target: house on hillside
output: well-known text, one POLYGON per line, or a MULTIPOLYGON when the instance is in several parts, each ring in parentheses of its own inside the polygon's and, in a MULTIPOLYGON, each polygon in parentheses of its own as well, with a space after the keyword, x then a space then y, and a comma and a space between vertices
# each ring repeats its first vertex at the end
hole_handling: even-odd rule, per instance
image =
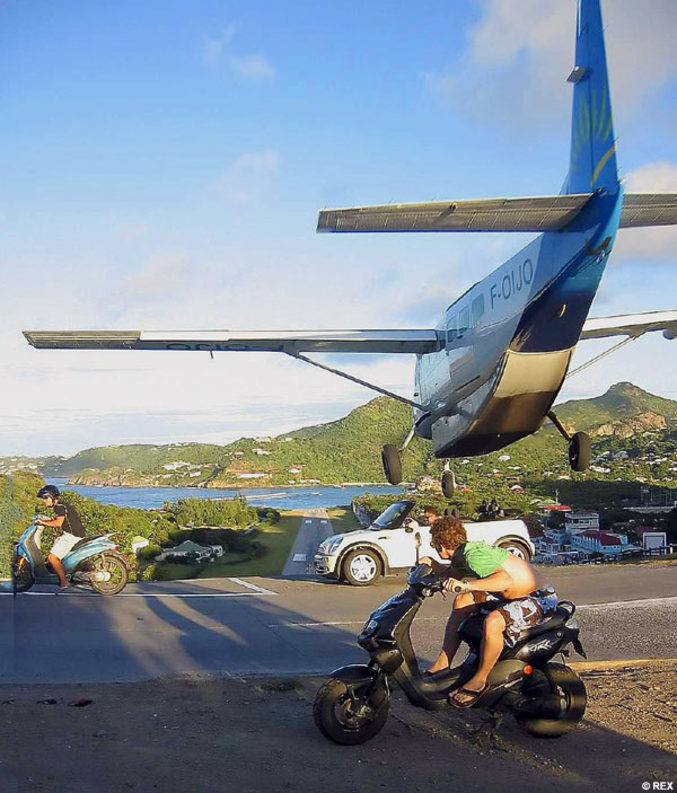
POLYGON ((616 555, 629 548, 629 544, 627 536, 600 531, 591 530, 588 530, 575 534, 571 538, 571 547, 589 553, 601 553, 605 555, 616 555))
POLYGON ((565 530, 570 537, 579 532, 589 530, 596 531, 600 529, 599 520, 599 513, 591 511, 574 511, 572 510, 565 515, 565 530))

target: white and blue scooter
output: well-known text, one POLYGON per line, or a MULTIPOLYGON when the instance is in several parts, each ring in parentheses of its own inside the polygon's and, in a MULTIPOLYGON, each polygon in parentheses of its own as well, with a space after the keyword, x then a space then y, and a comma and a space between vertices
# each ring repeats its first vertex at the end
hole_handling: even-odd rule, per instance
MULTIPOLYGON (((123 591, 130 575, 126 558, 119 552, 119 548, 111 539, 112 533, 82 538, 62 560, 66 576, 73 585, 86 585, 101 595, 113 595, 123 591)), ((28 591, 34 584, 58 585, 58 578, 45 558, 41 549, 41 540, 45 526, 33 523, 23 533, 15 544, 12 569, 13 590, 15 594, 28 591)))

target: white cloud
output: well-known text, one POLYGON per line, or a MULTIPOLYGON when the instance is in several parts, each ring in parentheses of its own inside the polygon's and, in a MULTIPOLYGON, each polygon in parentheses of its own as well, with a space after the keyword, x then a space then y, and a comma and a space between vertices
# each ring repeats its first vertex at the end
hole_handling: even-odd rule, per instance
POLYGON ((237 205, 249 205, 259 201, 265 190, 270 186, 272 178, 278 169, 279 165, 279 158, 276 152, 270 149, 243 154, 230 164, 224 173, 213 182, 213 188, 222 199, 237 205))
MULTIPOLYGON (((620 230, 611 262, 632 258, 664 260, 674 264, 677 247, 677 227, 673 226, 654 227, 620 230)), ((677 164, 669 161, 659 161, 646 164, 628 174, 626 180, 626 193, 638 192, 670 192, 677 193, 677 164)))
POLYGON ((182 285, 187 274, 187 259, 183 254, 158 253, 151 256, 144 264, 139 272, 127 279, 127 286, 132 292, 142 296, 155 295, 160 295, 173 292, 182 285))
POLYGON ((259 79, 269 79, 275 76, 276 70, 262 54, 252 54, 244 57, 231 56, 229 61, 233 70, 243 77, 259 79))
POLYGON ((276 69, 264 55, 260 53, 241 54, 234 51, 233 42, 237 29, 236 25, 230 24, 221 35, 206 37, 203 43, 202 52, 203 63, 210 69, 214 70, 226 66, 234 73, 241 77, 256 80, 265 80, 274 78, 276 74, 276 69))
MULTIPOLYGON (((460 112, 485 121, 489 119, 524 129, 528 122, 539 124, 561 123, 570 111, 570 88, 564 80, 572 67, 575 26, 575 4, 554 0, 481 0, 482 15, 478 24, 469 32, 466 50, 455 63, 428 72, 425 76, 428 87, 460 112)), ((666 83, 677 75, 677 49, 674 45, 674 32, 677 27, 677 4, 672 0, 650 0, 641 10, 635 0, 615 0, 603 3, 606 43, 615 115, 634 113, 666 83)))

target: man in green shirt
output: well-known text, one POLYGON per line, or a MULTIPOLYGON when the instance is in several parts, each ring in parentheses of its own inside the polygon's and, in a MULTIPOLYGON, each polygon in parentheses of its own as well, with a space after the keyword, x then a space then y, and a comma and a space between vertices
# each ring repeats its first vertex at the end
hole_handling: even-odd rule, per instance
POLYGON ((552 586, 541 587, 533 566, 504 549, 490 546, 484 542, 468 542, 464 526, 457 518, 444 517, 434 523, 431 529, 431 543, 442 559, 450 560, 451 565, 444 565, 426 556, 421 562, 429 563, 436 574, 446 576, 443 587, 450 592, 458 585, 463 589, 455 598, 452 612, 446 626, 442 650, 428 671, 430 674, 449 668, 460 643, 458 627, 464 619, 479 608, 486 615, 480 663, 475 675, 449 697, 449 704, 459 707, 471 707, 486 687, 488 676, 503 650, 504 642, 514 643, 522 631, 536 624, 556 608, 558 599, 552 586))

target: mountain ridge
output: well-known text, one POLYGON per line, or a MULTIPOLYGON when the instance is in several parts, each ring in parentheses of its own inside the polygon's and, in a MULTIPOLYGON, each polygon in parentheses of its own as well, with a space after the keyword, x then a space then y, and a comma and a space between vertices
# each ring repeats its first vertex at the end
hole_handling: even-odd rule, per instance
MULTIPOLYGON (((86 449, 68 458, 0 458, 0 472, 8 472, 12 464, 49 476, 69 476, 71 484, 113 484, 117 485, 225 487, 299 485, 310 483, 376 482, 384 480, 380 465, 380 448, 383 443, 399 444, 411 425, 409 408, 385 396, 359 406, 338 420, 302 428, 270 438, 241 438, 227 445, 189 443, 113 445, 86 449)), ((628 382, 616 383, 597 398, 565 401, 555 409, 567 430, 586 430, 593 438, 593 456, 606 467, 617 456, 640 460, 647 457, 639 474, 640 478, 670 482, 675 478, 671 469, 677 450, 677 401, 654 395, 628 382), (657 453, 643 454, 646 447, 657 453), (665 464, 654 462, 666 457, 665 464)), ((500 451, 485 456, 452 462, 458 474, 480 474, 483 465, 492 465, 492 472, 515 476, 533 472, 568 475, 566 445, 553 426, 546 422, 539 432, 500 451)), ((405 479, 412 480, 424 473, 437 474, 443 464, 432 456, 431 443, 415 437, 403 458, 405 479)))

